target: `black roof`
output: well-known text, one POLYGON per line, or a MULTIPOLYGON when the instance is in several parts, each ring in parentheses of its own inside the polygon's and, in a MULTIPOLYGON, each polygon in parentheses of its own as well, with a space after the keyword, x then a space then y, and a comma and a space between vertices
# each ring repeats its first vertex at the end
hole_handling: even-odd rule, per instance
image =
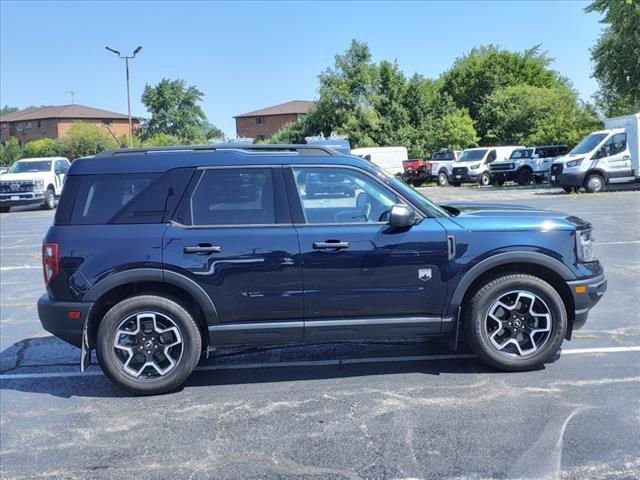
POLYGON ((227 166, 248 165, 324 164, 346 165, 373 168, 371 163, 358 157, 341 154, 330 148, 316 145, 217 144, 202 146, 187 146, 106 150, 92 157, 78 159, 73 162, 68 173, 70 175, 85 174, 104 174, 161 172, 180 167, 197 167, 217 165, 227 166))

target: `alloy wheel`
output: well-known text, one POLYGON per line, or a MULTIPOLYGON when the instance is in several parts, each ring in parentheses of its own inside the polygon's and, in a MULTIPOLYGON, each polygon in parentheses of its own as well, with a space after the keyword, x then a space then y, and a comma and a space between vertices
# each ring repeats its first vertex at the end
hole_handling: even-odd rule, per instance
POLYGON ((550 338, 553 322, 550 309, 540 297, 530 291, 516 290, 502 295, 492 303, 487 312, 485 319, 485 332, 493 348, 497 350, 499 354, 511 357, 525 357, 530 356, 541 349, 550 338))
POLYGON ((140 312, 130 316, 121 322, 116 331, 113 346, 113 350, 122 370, 129 375, 137 379, 151 379, 166 375, 178 365, 182 356, 184 349, 182 334, 174 321, 166 315, 156 312, 140 312))

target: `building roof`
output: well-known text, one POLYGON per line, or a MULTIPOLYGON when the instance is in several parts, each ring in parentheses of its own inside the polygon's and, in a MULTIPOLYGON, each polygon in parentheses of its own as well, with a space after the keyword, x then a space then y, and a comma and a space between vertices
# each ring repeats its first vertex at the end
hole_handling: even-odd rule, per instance
POLYGON ((69 105, 32 107, 26 109, 0 116, 0 122, 5 122, 28 121, 55 118, 82 119, 128 119, 128 115, 76 104, 69 105))
POLYGON ((314 101, 295 100, 273 106, 250 112, 235 116, 234 118, 275 115, 296 114, 303 114, 308 113, 315 103, 314 101))

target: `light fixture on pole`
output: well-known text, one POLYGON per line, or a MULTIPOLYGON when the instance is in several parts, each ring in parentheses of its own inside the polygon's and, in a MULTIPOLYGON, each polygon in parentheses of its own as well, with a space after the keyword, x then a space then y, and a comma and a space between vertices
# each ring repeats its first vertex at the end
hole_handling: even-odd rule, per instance
POLYGON ((133 146, 133 136, 132 121, 130 103, 130 97, 129 74, 129 60, 135 58, 136 54, 140 52, 143 46, 138 46, 133 52, 132 56, 121 55, 120 51, 111 48, 106 45, 105 49, 115 54, 120 58, 125 60, 126 72, 126 79, 127 99, 128 109, 129 131, 130 146, 133 146))

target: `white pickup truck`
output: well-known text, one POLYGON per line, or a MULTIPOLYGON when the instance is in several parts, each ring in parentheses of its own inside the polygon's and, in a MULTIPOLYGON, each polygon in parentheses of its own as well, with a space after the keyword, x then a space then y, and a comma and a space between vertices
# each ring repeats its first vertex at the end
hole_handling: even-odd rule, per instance
POLYGON ((550 183, 563 188, 566 192, 577 191, 582 187, 589 193, 599 192, 605 189, 607 184, 637 182, 640 178, 640 112, 630 115, 606 119, 604 123, 605 129, 591 133, 566 155, 556 159, 550 168, 550 183))
POLYGON ((8 212, 12 206, 34 204, 41 204, 46 209, 53 209, 56 205, 56 201, 62 190, 65 176, 70 165, 69 159, 62 157, 45 157, 41 158, 30 158, 22 159, 14 163, 8 171, 0 176, 0 212, 8 212))
POLYGON ((534 181, 537 183, 542 183, 548 175, 551 166, 556 157, 563 155, 568 151, 566 145, 546 145, 533 147, 515 149, 511 154, 508 159, 495 161, 489 165, 491 176, 491 182, 499 186, 503 185, 505 181, 515 181, 522 186, 527 185, 534 181))

